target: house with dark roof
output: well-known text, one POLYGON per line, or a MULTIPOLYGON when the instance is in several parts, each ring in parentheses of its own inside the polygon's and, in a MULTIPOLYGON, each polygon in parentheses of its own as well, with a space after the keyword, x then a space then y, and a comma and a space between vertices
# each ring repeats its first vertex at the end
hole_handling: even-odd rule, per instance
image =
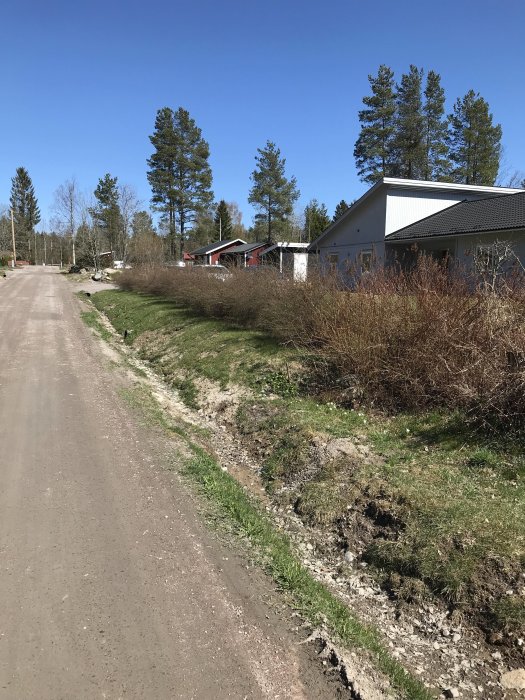
POLYGON ((525 191, 477 200, 459 202, 435 214, 431 215, 386 236, 385 243, 391 259, 410 262, 419 251, 427 253, 438 259, 453 259, 469 270, 479 261, 486 265, 494 254, 496 243, 508 245, 515 258, 525 265, 525 191))
POLYGON ((191 252, 190 254, 196 264, 214 265, 219 264, 219 258, 221 254, 235 247, 247 243, 241 239, 235 239, 233 240, 226 240, 215 242, 199 248, 191 252))
POLYGON ((238 267, 251 267, 261 265, 260 254, 270 245, 267 243, 255 242, 253 243, 244 243, 224 251, 219 256, 219 263, 226 265, 234 265, 238 267))
POLYGON ((466 260, 474 245, 484 246, 513 232, 515 245, 522 246, 523 233, 519 227, 520 215, 510 213, 518 208, 519 199, 513 200, 511 196, 524 192, 519 189, 387 178, 383 178, 372 187, 337 220, 328 227, 318 239, 311 244, 309 250, 319 253, 321 269, 332 269, 342 275, 364 273, 374 266, 389 264, 396 256, 415 246, 436 255, 460 256, 466 260), (490 230, 479 229, 483 218, 487 220, 490 230), (463 223, 455 220, 458 215, 463 223), (509 202, 499 201, 503 197, 509 202))

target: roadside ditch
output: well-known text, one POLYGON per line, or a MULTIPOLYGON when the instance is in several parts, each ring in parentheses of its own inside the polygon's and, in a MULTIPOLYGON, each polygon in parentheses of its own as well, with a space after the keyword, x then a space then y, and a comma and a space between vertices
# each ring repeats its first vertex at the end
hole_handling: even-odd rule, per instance
MULTIPOLYGON (((407 482, 422 472, 431 451, 434 457, 439 448, 429 437, 436 423, 427 426, 419 465, 393 459, 407 453, 398 444, 421 440, 422 429, 410 422, 385 426, 383 436, 364 412, 341 409, 329 402, 320 403, 300 395, 303 368, 299 358, 290 351, 277 349, 256 333, 226 329, 221 337, 217 322, 195 324, 179 309, 170 309, 136 294, 105 291, 89 299, 105 315, 99 318, 107 335, 111 324, 111 340, 136 374, 143 405, 151 397, 167 419, 191 434, 191 442, 219 465, 219 473, 235 479, 244 492, 255 498, 278 531, 286 536, 303 568, 361 621, 364 630, 377 629, 381 652, 394 666, 383 665, 383 672, 374 671, 369 649, 365 657, 342 664, 359 698, 387 697, 393 690, 391 683, 403 666, 420 684, 398 688, 397 697, 519 698, 519 688, 510 687, 523 664, 523 645, 518 623, 488 626, 480 597, 481 616, 475 617, 464 603, 461 582, 448 599, 432 594, 419 561, 410 563, 410 549, 420 547, 425 534, 411 534, 410 509, 415 506, 408 488, 401 489, 395 480, 384 477, 394 469, 407 470, 407 482), (375 689, 364 690, 372 677, 375 689), (395 567, 388 563, 396 555, 399 561, 395 567)), ((478 583, 480 590, 492 586, 488 594, 502 598, 501 586, 512 600, 524 583, 519 557, 514 568, 505 559, 493 563, 506 571, 489 571, 478 583)), ((314 631, 327 653, 344 658, 328 641, 334 626, 316 610, 314 631)), ((458 541, 450 545, 469 560, 465 533, 456 533, 458 541)), ((425 552, 422 558, 430 569, 436 564, 425 552)), ((429 487, 426 498, 440 497, 429 487)), ((452 439, 442 429, 441 441, 452 439)), ((100 332, 93 318, 85 320, 100 332)))

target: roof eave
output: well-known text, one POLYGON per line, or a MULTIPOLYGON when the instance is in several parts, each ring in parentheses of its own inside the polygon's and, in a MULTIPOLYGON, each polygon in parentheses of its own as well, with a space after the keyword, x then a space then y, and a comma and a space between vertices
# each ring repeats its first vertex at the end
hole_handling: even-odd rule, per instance
POLYGON ((524 191, 524 188, 514 188, 493 186, 477 185, 470 185, 459 183, 440 182, 421 180, 411 180, 399 178, 383 178, 383 183, 395 189, 414 189, 463 191, 468 192, 482 192, 498 194, 512 194, 524 191))
MULTIPOLYGON (((473 231, 451 232, 440 234, 436 234, 420 235, 416 237, 391 239, 387 236, 385 239, 385 243, 392 243, 397 244, 415 242, 441 238, 453 238, 461 236, 474 236, 480 234, 487 234, 493 232, 507 231, 512 232, 523 230, 525 231, 525 225, 518 226, 507 226, 499 228, 492 227, 485 229, 473 231)), ((389 235, 395 235, 394 233, 389 235)))
MULTIPOLYGON (((190 252, 190 255, 205 255, 217 252, 221 247, 228 247, 233 242, 231 241, 225 242, 220 243, 214 248, 209 249, 207 246, 203 246, 200 248, 190 252)), ((234 241, 241 241, 241 244, 246 244, 245 240, 238 238, 240 239, 234 239, 234 241)))

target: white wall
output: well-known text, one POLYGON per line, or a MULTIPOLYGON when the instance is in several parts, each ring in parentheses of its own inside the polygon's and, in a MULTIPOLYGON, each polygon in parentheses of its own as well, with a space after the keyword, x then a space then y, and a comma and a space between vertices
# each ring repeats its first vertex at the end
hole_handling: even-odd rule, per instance
POLYGON ((510 243, 513 251, 520 261, 522 266, 525 266, 525 232, 500 232, 462 236, 458 236, 456 240, 456 259, 470 269, 473 267, 473 257, 476 251, 477 246, 482 245, 489 245, 495 241, 510 243))
POLYGON ((344 220, 339 223, 329 235, 324 238, 319 247, 321 267, 326 267, 328 254, 337 254, 339 258, 338 271, 344 275, 350 267, 356 265, 361 251, 367 249, 373 250, 377 261, 384 259, 384 239, 386 204, 386 197, 385 190, 379 190, 353 212, 351 210, 344 220))
POLYGON ((302 281, 306 280, 307 276, 308 262, 308 253, 304 252, 293 252, 293 277, 295 281, 302 281))
POLYGON ((395 259, 402 262, 405 255, 410 259, 414 260, 414 253, 411 248, 415 244, 419 251, 429 253, 440 253, 446 250, 453 260, 457 261, 466 270, 471 272, 474 268, 474 260, 478 245, 489 246, 496 241, 509 243, 514 253, 525 269, 525 231, 517 232, 508 232, 503 231, 487 233, 437 237, 429 240, 407 241, 400 245, 392 243, 387 244, 389 259, 392 263, 395 259))
POLYGON ((430 191, 410 189, 388 189, 386 207, 385 235, 387 235, 449 207, 458 202, 468 200, 468 201, 486 198, 490 195, 485 192, 453 191, 430 191))

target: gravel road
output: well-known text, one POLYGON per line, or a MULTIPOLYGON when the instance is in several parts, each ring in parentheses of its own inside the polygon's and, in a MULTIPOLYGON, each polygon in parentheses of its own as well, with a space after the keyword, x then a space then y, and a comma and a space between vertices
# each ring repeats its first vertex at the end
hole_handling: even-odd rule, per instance
POLYGON ((0 283, 0 621, 0 700, 63 700, 135 698, 158 700, 181 698, 331 698, 339 693, 309 649, 290 628, 293 622, 270 582, 256 569, 251 568, 202 524, 195 501, 176 473, 181 451, 154 428, 144 425, 121 397, 131 379, 114 367, 80 317, 81 303, 64 277, 47 267, 10 272, 0 283))

